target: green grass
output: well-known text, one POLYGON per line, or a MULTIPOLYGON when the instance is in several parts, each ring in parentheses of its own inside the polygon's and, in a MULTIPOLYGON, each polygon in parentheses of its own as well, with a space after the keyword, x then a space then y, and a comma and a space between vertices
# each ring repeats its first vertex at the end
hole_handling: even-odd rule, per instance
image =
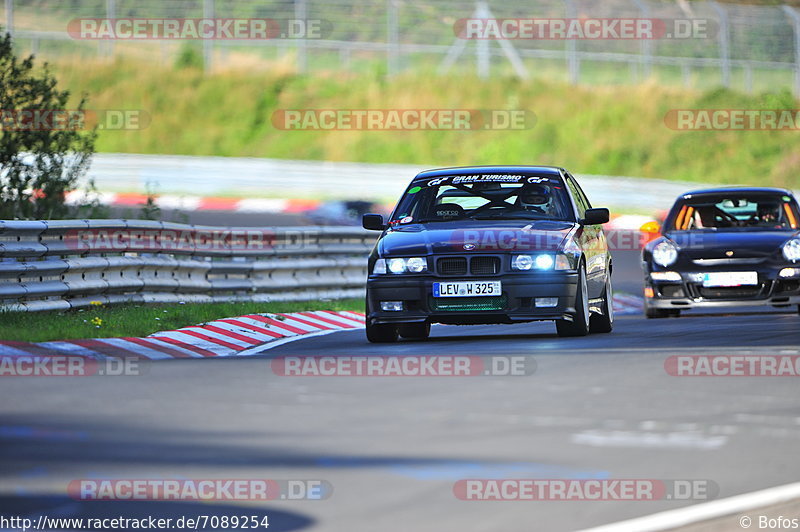
POLYGON ((91 96, 90 107, 101 109, 143 109, 153 117, 150 125, 142 130, 101 132, 97 149, 108 152, 267 157, 293 159, 406 163, 430 166, 509 163, 565 165, 576 173, 639 176, 700 182, 741 183, 800 187, 800 134, 796 131, 751 131, 680 132, 669 129, 663 120, 668 110, 678 108, 797 109, 798 103, 787 90, 750 95, 726 89, 694 90, 662 86, 652 81, 638 85, 574 86, 541 78, 524 82, 509 76, 481 80, 469 74, 437 76, 430 73, 404 74, 387 80, 381 73, 296 75, 289 65, 274 64, 271 71, 235 67, 206 76, 196 69, 175 69, 119 58, 114 62, 61 61, 53 66, 62 85, 77 94, 85 91, 91 96), (271 117, 275 110, 302 108, 413 108, 530 109, 538 116, 536 126, 526 130, 482 131, 283 131, 272 126, 271 117))
POLYGON ((363 299, 348 299, 327 301, 271 303, 220 303, 204 304, 104 306, 92 307, 82 311, 23 313, 8 312, 0 314, 0 340, 35 342, 72 339, 118 337, 142 337, 159 331, 175 329, 219 319, 257 313, 275 313, 314 310, 349 310, 364 311, 363 299), (103 321, 99 327, 92 322, 96 317, 103 321))

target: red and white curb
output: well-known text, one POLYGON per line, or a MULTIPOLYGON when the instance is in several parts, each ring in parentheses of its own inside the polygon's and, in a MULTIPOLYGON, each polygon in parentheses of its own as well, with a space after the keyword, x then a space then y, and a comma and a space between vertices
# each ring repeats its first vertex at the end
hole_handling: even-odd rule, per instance
MULTIPOLYGON (((217 211, 247 213, 300 214, 315 210, 321 206, 324 202, 320 200, 299 198, 253 198, 215 197, 172 195, 156 195, 151 198, 156 206, 162 209, 171 209, 189 212, 198 211, 217 211)), ((66 204, 71 205, 78 205, 95 198, 102 205, 118 208, 143 208, 151 197, 140 193, 117 193, 101 192, 87 197, 83 191, 73 191, 66 194, 66 204)), ((394 206, 386 204, 382 208, 386 213, 391 212, 394 206)))
POLYGON ((343 330, 363 328, 365 318, 363 313, 346 311, 311 311, 283 314, 255 314, 218 320, 175 330, 158 332, 143 338, 107 338, 55 341, 38 343, 0 341, 0 356, 31 356, 76 355, 99 359, 111 357, 118 358, 136 357, 154 360, 161 359, 222 357, 255 354, 259 351, 302 336, 321 335, 343 330))
MULTIPOLYGON (((156 195, 154 199, 155 204, 161 209, 175 209, 185 211, 205 211, 209 210, 248 213, 302 213, 316 209, 322 202, 318 200, 308 199, 250 198, 204 197, 196 196, 156 195)), ((126 208, 140 208, 148 202, 148 195, 136 193, 98 193, 95 198, 102 204, 113 207, 126 208)), ((87 198, 82 191, 75 191, 67 194, 66 203, 71 205, 84 202, 87 198)))
POLYGON ((613 295, 614 309, 615 314, 620 315, 631 315, 642 314, 644 310, 644 301, 642 297, 621 293, 617 293, 613 295))
MULTIPOLYGON (((136 357, 154 360, 163 359, 245 356, 257 353, 299 338, 321 335, 343 330, 362 329, 365 325, 364 313, 349 311, 309 311, 283 314, 255 314, 223 319, 175 330, 158 332, 143 338, 129 337, 68 340, 33 343, 14 341, 0 341, 0 356, 31 356, 74 355, 100 359, 111 357, 118 358, 136 357)), ((642 299, 635 296, 614 294, 615 314, 638 314, 642 312, 642 299)))

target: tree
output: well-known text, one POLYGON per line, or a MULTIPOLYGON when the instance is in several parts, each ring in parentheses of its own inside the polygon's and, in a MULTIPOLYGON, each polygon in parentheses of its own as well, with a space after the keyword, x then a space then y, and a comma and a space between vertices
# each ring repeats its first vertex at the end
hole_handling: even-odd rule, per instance
POLYGON ((79 181, 87 172, 94 152, 94 145, 97 134, 96 128, 86 130, 86 96, 82 97, 78 105, 68 109, 70 92, 57 90, 57 82, 45 63, 41 69, 35 69, 33 55, 23 59, 16 58, 11 37, 7 34, 0 38, 0 219, 44 219, 63 218, 76 212, 64 203, 66 193, 76 189, 79 181))

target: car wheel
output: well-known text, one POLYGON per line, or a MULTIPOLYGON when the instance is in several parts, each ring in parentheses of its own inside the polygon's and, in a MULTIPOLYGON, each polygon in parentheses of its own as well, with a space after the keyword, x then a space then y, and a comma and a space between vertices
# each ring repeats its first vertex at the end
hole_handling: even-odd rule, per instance
POLYGON ((398 330, 397 326, 389 324, 374 324, 366 323, 366 335, 369 342, 374 343, 389 343, 396 342, 398 338, 398 330))
POLYGON ((399 334, 402 338, 409 339, 426 340, 429 336, 431 327, 430 323, 416 323, 412 324, 399 325, 399 334))
POLYGON ((651 319, 657 319, 673 317, 680 317, 680 310, 667 309, 663 309, 645 308, 645 314, 646 318, 651 319))
POLYGON ((601 305, 602 315, 593 313, 590 317, 590 333, 610 333, 613 329, 614 316, 613 299, 613 290, 611 282, 610 273, 606 277, 606 285, 604 290, 603 301, 601 305))
POLYGON ((561 337, 574 337, 585 336, 589 334, 589 317, 588 294, 585 267, 581 266, 579 270, 579 276, 575 306, 576 311, 572 321, 560 320, 556 321, 557 334, 561 337))

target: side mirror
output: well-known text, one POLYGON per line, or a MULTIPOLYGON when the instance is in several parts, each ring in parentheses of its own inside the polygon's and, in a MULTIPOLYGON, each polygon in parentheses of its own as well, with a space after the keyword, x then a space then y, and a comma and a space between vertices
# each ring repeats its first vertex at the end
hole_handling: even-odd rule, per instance
POLYGON ((610 214, 608 208, 595 208, 591 209, 587 209, 585 212, 584 217, 580 222, 584 225, 599 225, 604 224, 609 222, 610 218, 610 214))
POLYGON ((386 227, 382 215, 378 214, 364 214, 362 217, 362 227, 368 230, 383 231, 386 227))

